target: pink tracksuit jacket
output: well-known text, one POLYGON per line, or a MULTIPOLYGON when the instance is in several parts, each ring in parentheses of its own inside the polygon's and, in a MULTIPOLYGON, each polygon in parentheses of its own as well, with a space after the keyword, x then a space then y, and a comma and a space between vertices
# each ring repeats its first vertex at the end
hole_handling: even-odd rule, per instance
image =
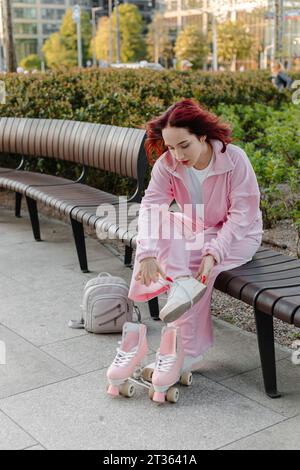
MULTIPOLYGON (((158 158, 153 167, 149 184, 141 203, 138 221, 137 247, 129 293, 129 298, 136 301, 146 301, 167 290, 160 282, 152 282, 150 286, 146 286, 135 280, 139 267, 139 261, 146 257, 155 256, 167 275, 173 276, 196 272, 204 255, 212 254, 217 262, 212 270, 207 283, 207 291, 200 301, 192 307, 173 324, 181 326, 182 338, 186 352, 194 356, 201 354, 212 344, 212 329, 210 317, 210 302, 214 281, 220 272, 239 266, 251 260, 261 243, 263 228, 260 207, 260 193, 255 173, 246 153, 236 145, 228 144, 225 152, 221 153, 222 143, 217 140, 211 140, 215 158, 211 171, 202 184, 202 196, 204 207, 204 220, 199 224, 192 224, 193 232, 197 232, 197 226, 204 232, 204 243, 196 250, 186 251, 182 240, 168 240, 157 237, 149 237, 149 224, 153 224, 153 209, 150 216, 150 208, 156 206, 169 207, 174 198, 182 213, 186 204, 192 204, 186 168, 172 156, 171 152, 167 151, 158 158)), ((162 219, 169 217, 177 224, 180 219, 183 224, 190 224, 190 219, 177 212, 165 211, 162 219)))

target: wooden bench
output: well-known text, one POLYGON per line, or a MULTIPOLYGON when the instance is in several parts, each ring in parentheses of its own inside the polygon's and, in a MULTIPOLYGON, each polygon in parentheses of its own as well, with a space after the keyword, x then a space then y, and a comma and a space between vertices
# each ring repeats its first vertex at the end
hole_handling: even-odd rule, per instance
POLYGON ((143 146, 146 134, 144 130, 66 120, 21 118, 4 118, 0 118, 0 153, 8 155, 22 155, 22 160, 16 171, 0 167, 0 187, 16 192, 15 216, 20 217, 21 198, 25 195, 35 240, 41 241, 40 228, 37 207, 37 201, 70 218, 80 266, 83 272, 88 272, 88 268, 83 225, 92 226, 95 230, 114 233, 115 237, 125 243, 125 265, 131 264, 132 251, 130 240, 133 234, 128 234, 128 230, 124 229, 117 224, 109 223, 103 218, 97 216, 97 208, 103 204, 119 205, 119 197, 84 184, 88 168, 105 170, 113 174, 131 178, 136 181, 136 191, 127 201, 127 209, 141 201, 147 163, 143 146), (75 181, 61 177, 23 170, 26 156, 57 159, 82 165, 83 170, 79 179, 75 181))

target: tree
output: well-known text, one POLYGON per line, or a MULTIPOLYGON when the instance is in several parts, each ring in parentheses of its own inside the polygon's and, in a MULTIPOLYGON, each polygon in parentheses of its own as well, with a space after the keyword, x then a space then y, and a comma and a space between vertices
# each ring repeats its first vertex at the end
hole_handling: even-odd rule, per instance
POLYGON ((21 60, 19 65, 24 69, 27 70, 33 70, 35 69, 40 70, 41 68, 41 60, 37 54, 32 54, 26 57, 21 60))
MULTIPOLYGON (((104 61, 109 62, 109 17, 103 15, 99 20, 97 24, 97 28, 95 40, 95 48, 96 56, 97 60, 101 60, 104 61)), ((91 48, 94 46, 91 44, 91 48)))
POLYGON ((6 67, 8 72, 15 72, 17 67, 15 50, 13 38, 12 18, 11 7, 11 0, 4 0, 2 6, 3 10, 3 25, 4 43, 6 51, 6 67))
MULTIPOLYGON (((78 65, 77 52, 77 28, 72 16, 72 10, 69 8, 63 18, 62 24, 59 32, 53 33, 46 41, 43 47, 43 51, 46 61, 48 67, 53 68, 61 66, 70 67, 78 65)), ((91 33, 90 14, 84 11, 81 11, 81 25, 82 51, 83 63, 85 64, 87 60, 91 57, 89 46, 91 38, 91 33)))
POLYGON ((253 40, 247 29, 246 25, 243 22, 239 21, 232 22, 231 20, 228 20, 218 25, 218 53, 220 60, 224 62, 231 62, 231 70, 235 71, 236 67, 236 60, 246 58, 250 55, 253 44, 253 40))
MULTIPOLYGON (((144 23, 138 8, 132 4, 121 4, 119 7, 119 15, 121 46, 121 52, 120 56, 121 62, 133 62, 138 61, 144 58, 146 54, 146 45, 142 34, 144 23)), ((96 56, 98 60, 103 60, 109 62, 109 17, 102 17, 98 23, 95 41, 96 56)), ((116 12, 114 8, 112 15, 112 61, 115 62, 117 58, 116 49, 117 45, 116 32, 116 12)))
POLYGON ((206 62, 209 49, 207 39, 202 33, 197 25, 188 25, 181 31, 177 37, 176 41, 175 48, 176 59, 180 61, 187 60, 193 64, 192 68, 197 69, 202 68, 206 62))
POLYGON ((153 62, 159 62, 159 59, 167 67, 171 61, 173 57, 173 48, 172 43, 169 36, 169 31, 161 14, 156 13, 152 21, 148 27, 147 39, 146 37, 148 59, 153 62))

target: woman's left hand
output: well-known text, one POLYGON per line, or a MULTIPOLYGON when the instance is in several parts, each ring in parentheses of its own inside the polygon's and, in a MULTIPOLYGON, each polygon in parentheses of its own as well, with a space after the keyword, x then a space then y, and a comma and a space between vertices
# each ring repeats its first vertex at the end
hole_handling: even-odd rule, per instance
POLYGON ((211 271, 215 264, 216 264, 215 259, 212 255, 205 255, 202 259, 198 270, 195 276, 196 279, 202 282, 203 282, 203 284, 207 285, 208 279, 209 276, 211 271))

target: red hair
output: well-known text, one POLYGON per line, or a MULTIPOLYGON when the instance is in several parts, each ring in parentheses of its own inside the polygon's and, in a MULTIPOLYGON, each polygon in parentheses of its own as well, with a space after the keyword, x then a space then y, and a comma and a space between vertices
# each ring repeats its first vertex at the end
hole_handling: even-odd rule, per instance
POLYGON ((192 99, 183 99, 170 106, 163 114, 150 120, 146 125, 146 129, 147 137, 144 145, 149 163, 153 165, 160 155, 167 150, 162 135, 162 131, 166 126, 175 127, 186 128, 189 132, 198 136, 207 135, 207 141, 214 138, 221 141, 223 145, 221 152, 225 153, 226 145, 232 142, 231 134, 232 132, 230 126, 221 122, 216 115, 201 107, 199 103, 192 99))

